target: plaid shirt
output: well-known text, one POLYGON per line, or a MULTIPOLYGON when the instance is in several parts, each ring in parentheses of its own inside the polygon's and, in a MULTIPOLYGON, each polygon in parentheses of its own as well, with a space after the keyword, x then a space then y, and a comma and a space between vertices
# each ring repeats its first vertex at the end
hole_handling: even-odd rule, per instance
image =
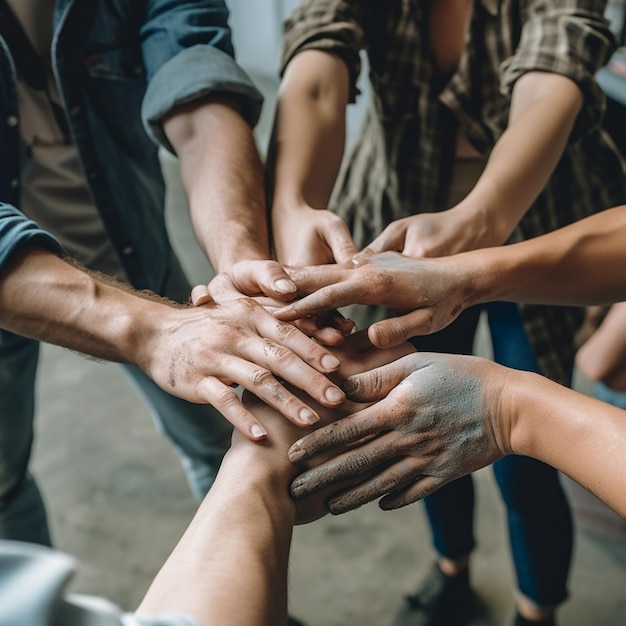
MULTIPOLYGON (((356 84, 361 68, 359 51, 367 52, 373 96, 358 140, 343 168, 330 207, 346 220, 358 245, 366 245, 390 222, 414 213, 447 209, 459 127, 478 151, 487 156, 507 126, 514 81, 528 71, 554 72, 570 78, 581 88, 585 101, 567 147, 548 184, 517 226, 510 241, 523 240, 551 231, 597 211, 626 202, 626 166, 600 124, 605 99, 593 77, 614 50, 614 40, 603 17, 605 0, 475 0, 465 51, 453 76, 441 78, 428 43, 429 1, 418 0, 305 0, 287 20, 282 55, 283 70, 294 55, 309 48, 335 53, 346 62, 351 78, 351 100, 358 96, 356 84)), ((582 309, 528 305, 522 307, 524 323, 543 373, 565 384, 568 380, 575 349, 573 337, 583 318, 582 309)))

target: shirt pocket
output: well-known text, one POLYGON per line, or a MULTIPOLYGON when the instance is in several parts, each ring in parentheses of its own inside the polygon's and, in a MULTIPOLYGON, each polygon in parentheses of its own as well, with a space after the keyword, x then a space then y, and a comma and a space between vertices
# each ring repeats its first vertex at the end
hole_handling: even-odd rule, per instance
POLYGON ((85 56, 83 62, 87 77, 87 90, 89 94, 92 108, 97 111, 106 123, 112 125, 131 125, 140 123, 141 104, 147 87, 146 73, 139 48, 134 46, 127 46, 92 53, 85 56))

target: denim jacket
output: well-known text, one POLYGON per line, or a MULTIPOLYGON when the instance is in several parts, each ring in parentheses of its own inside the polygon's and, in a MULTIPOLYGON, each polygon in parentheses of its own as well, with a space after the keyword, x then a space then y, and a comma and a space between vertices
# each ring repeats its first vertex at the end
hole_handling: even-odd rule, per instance
MULTIPOLYGON (((215 0, 56 0, 53 21, 52 63, 70 130, 78 150, 83 171, 95 204, 129 278, 134 287, 161 290, 169 272, 173 254, 164 222, 164 183, 158 156, 158 144, 172 151, 162 129, 162 119, 177 105, 188 103, 215 92, 226 93, 237 98, 247 121, 252 126, 257 122, 263 98, 245 73, 236 65, 225 3, 215 0)), ((6 44, 0 37, 0 201, 19 207, 20 155, 20 134, 14 63, 6 44)))

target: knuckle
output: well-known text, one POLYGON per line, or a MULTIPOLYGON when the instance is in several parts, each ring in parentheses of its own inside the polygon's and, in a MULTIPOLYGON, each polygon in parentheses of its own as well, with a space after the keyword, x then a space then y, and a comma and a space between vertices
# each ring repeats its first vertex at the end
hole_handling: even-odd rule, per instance
POLYGON ((371 465, 371 460, 367 454, 361 452, 352 453, 345 461, 345 469, 350 474, 359 474, 369 469, 371 465))
POLYGON ((265 356, 273 361, 281 363, 290 360, 292 354, 290 350, 282 346, 267 338, 262 338, 263 345, 263 349, 265 356))
POLYGON ((277 338, 281 341, 285 341, 294 339, 301 335, 301 333, 293 324, 277 320, 276 319, 275 328, 277 338))
POLYGON ((241 405, 241 404, 237 395, 233 390, 227 387, 225 387, 212 395, 212 400, 214 404, 224 410, 231 408, 236 408, 241 405))
POLYGON ((266 368, 258 368, 251 374, 251 382, 254 387, 261 387, 276 381, 275 380, 271 372, 271 371, 266 368))

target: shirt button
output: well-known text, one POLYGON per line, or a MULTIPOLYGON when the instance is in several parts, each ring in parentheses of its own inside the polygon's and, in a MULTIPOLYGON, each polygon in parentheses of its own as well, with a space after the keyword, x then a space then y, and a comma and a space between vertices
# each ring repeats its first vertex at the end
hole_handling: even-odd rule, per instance
POLYGON ((6 119, 6 124, 7 122, 8 126, 13 127, 17 126, 18 122, 18 120, 17 116, 13 115, 9 115, 6 119))
POLYGON ((134 248, 131 246, 127 246, 123 248, 122 253, 123 255, 128 256, 132 255, 134 252, 134 248))
POLYGON ((79 106, 74 106, 69 109, 70 116, 75 117, 79 115, 80 111, 81 110, 79 106))
POLYGON ((19 186, 19 179, 15 178, 10 181, 10 184, 11 188, 15 189, 16 188, 19 186))

